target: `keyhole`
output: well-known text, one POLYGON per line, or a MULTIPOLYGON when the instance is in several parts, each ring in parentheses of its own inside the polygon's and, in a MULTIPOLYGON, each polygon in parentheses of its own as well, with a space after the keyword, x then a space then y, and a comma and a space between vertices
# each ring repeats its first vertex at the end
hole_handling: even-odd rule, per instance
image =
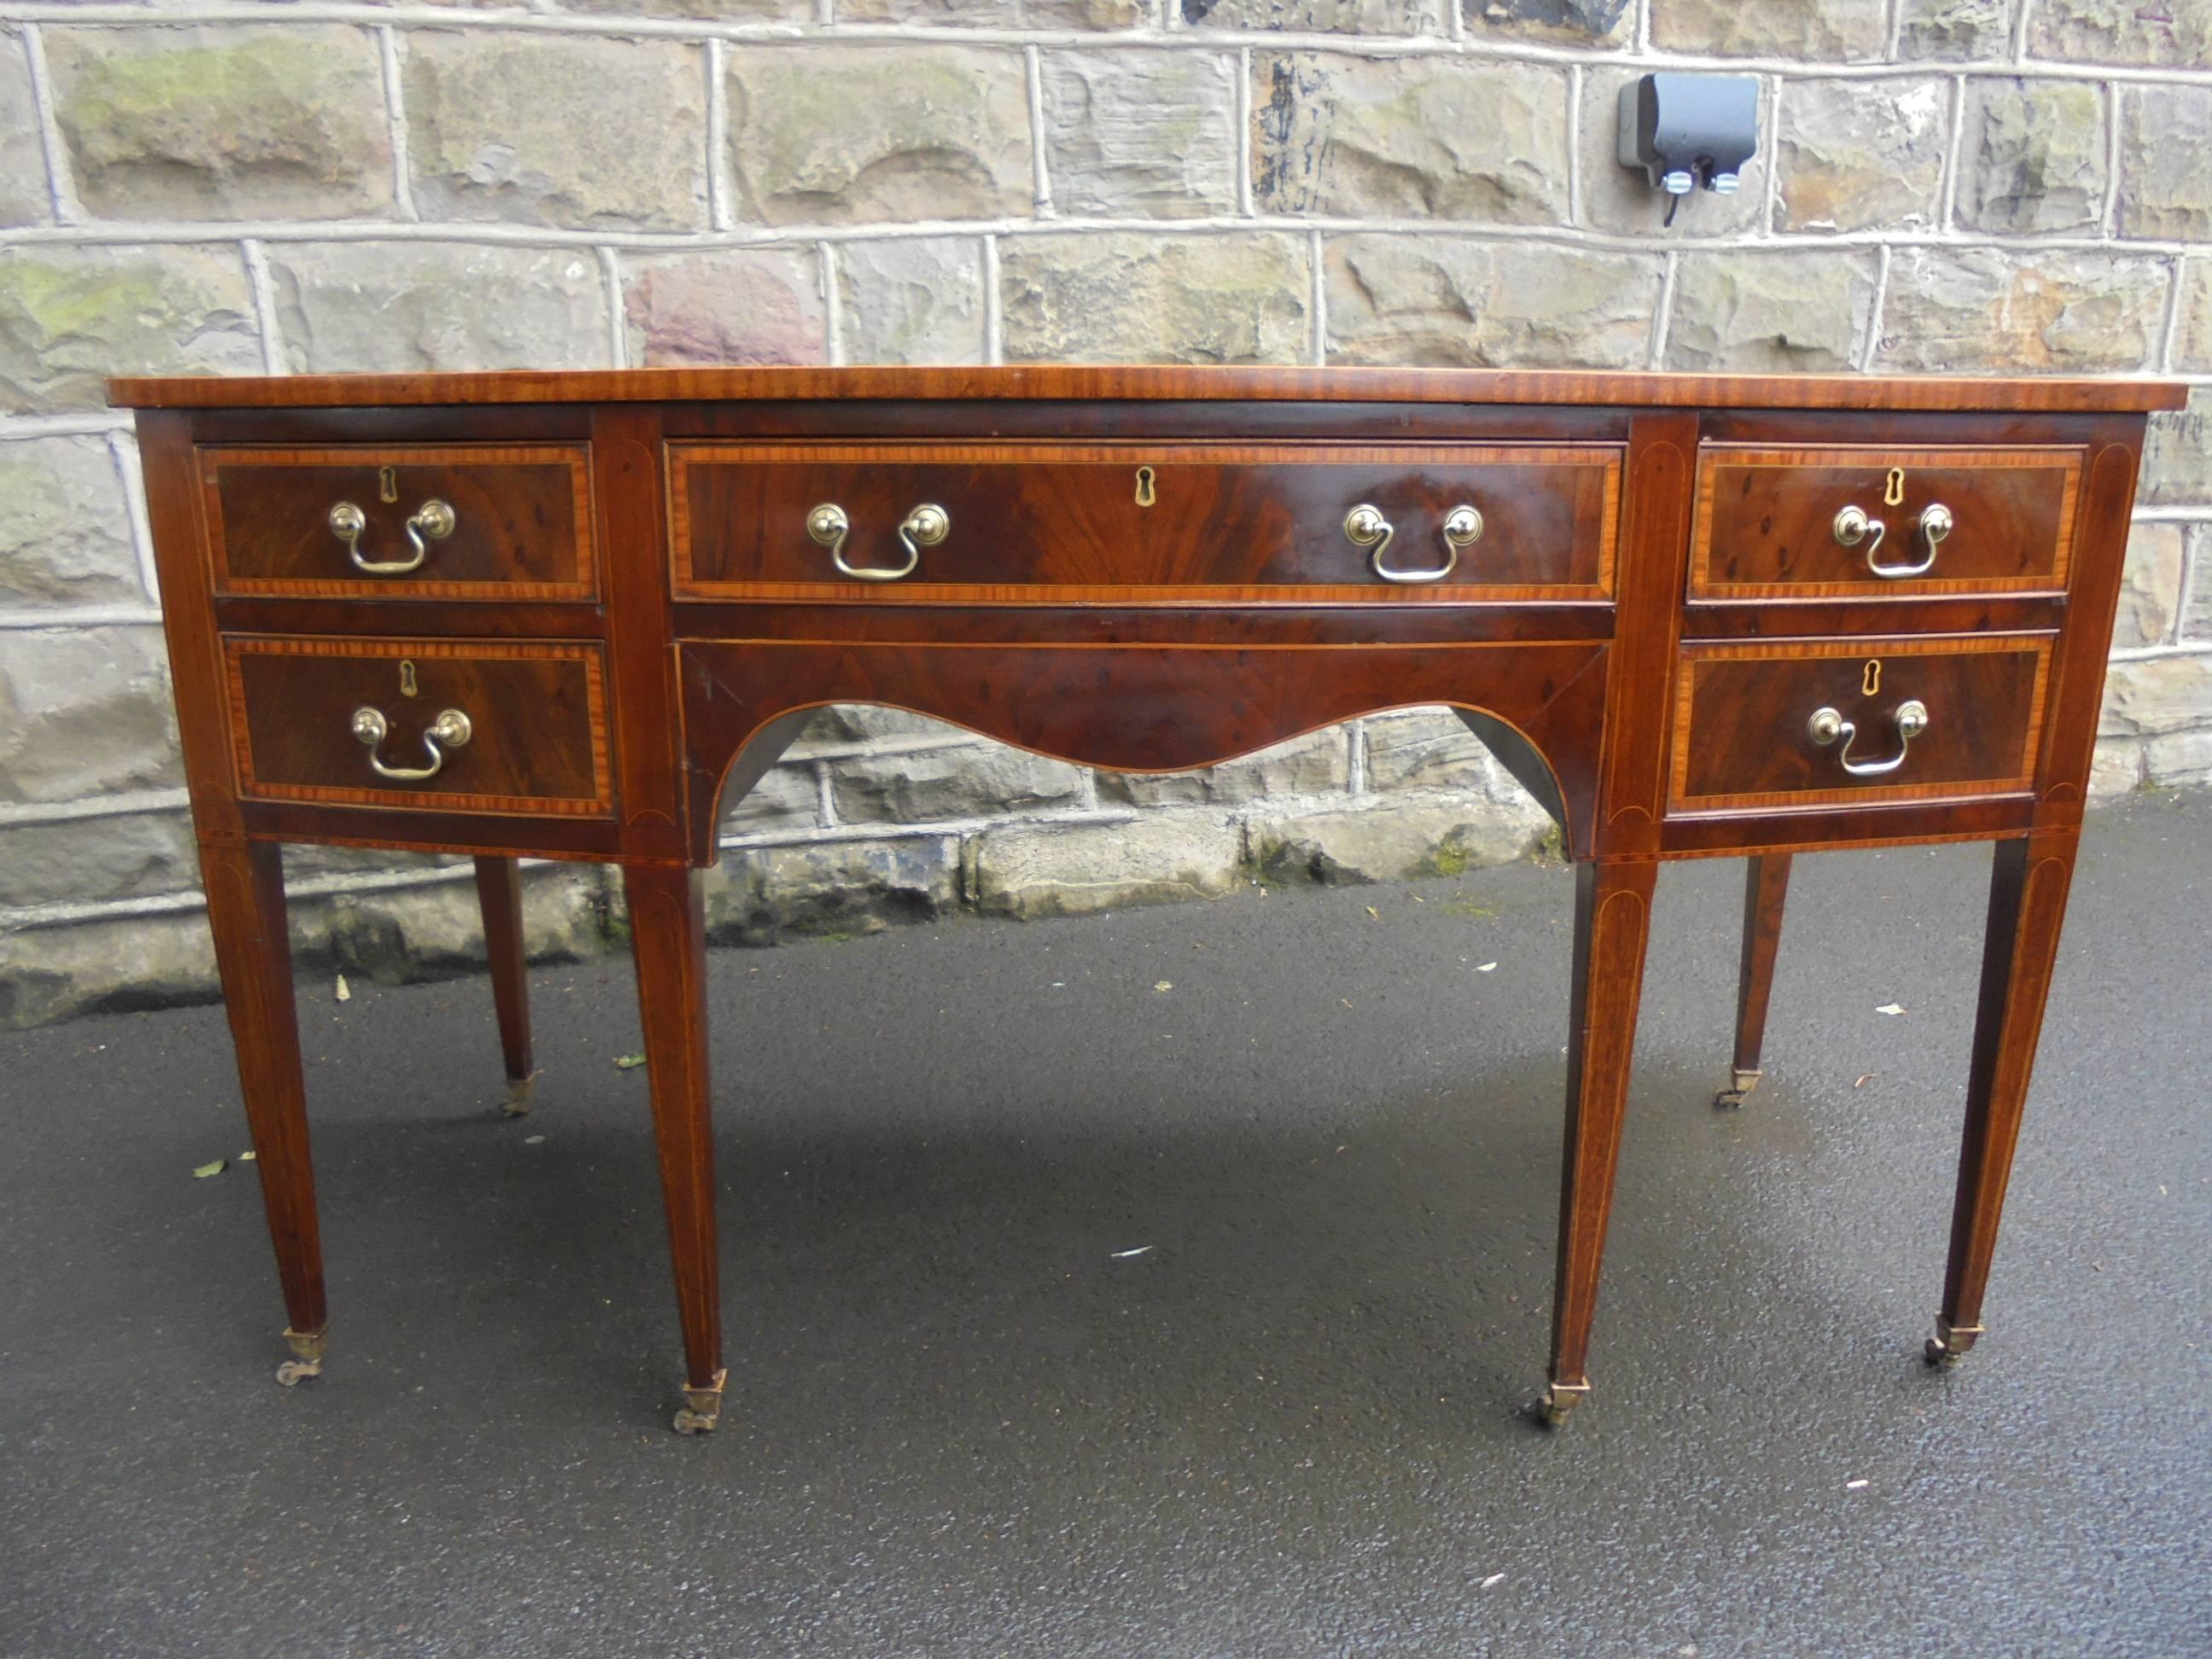
POLYGON ((403 659, 399 665, 400 690, 403 696, 414 697, 420 694, 416 665, 412 659, 403 659))
POLYGON ((380 501, 386 503, 396 502, 398 498, 395 469, 389 465, 380 467, 379 478, 379 492, 380 501))
POLYGON ((1862 694, 1869 697, 1879 693, 1881 669, 1880 659, 1870 659, 1866 663, 1863 675, 1862 694))
POLYGON ((1141 507, 1148 507, 1156 503, 1155 473, 1153 467, 1147 465, 1136 470, 1135 502, 1141 507))
POLYGON ((1883 501, 1885 505, 1894 507, 1903 503, 1905 472, 1900 467, 1888 470, 1883 501))

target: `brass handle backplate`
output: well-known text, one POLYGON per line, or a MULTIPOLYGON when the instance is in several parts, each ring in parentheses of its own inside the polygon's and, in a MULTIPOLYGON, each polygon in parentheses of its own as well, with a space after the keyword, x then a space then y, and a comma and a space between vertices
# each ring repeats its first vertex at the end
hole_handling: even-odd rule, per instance
POLYGON ((431 761, 423 768, 392 768, 383 762, 377 751, 389 731, 388 721, 380 709, 366 704, 356 710, 350 720, 353 735, 368 748, 369 764, 378 776, 398 782, 420 782, 435 777, 444 767, 447 750, 465 747, 472 736, 472 723, 464 712, 452 708, 441 711, 421 738, 431 761))
POLYGON ((1953 513, 1942 503, 1932 503, 1922 511, 1916 523, 1916 534, 1926 549, 1925 555, 1916 562, 1888 564, 1881 562, 1876 556, 1887 530, 1884 521, 1869 516, 1855 504, 1840 510, 1832 523, 1833 538, 1840 546, 1855 547, 1869 537, 1865 555, 1868 569, 1879 577, 1894 580, 1926 574, 1934 566, 1941 543, 1951 533, 1955 525, 1953 513))
POLYGON ((896 568, 855 566, 847 562, 843 549, 850 530, 850 520, 842 507, 834 503, 823 503, 811 509, 807 518, 807 532, 814 542, 830 548, 834 566, 843 574, 862 580, 892 581, 910 575, 918 566, 921 547, 940 544, 950 535, 950 515, 942 507, 928 502, 915 506, 897 526, 897 534, 907 555, 904 563, 896 568))
POLYGON ((1831 706, 1816 710, 1808 722, 1808 732, 1814 743, 1825 748, 1842 740, 1837 759, 1844 770, 1851 776, 1875 777, 1895 772, 1905 763, 1911 741, 1929 728, 1930 718, 1926 706, 1916 699, 1901 703, 1891 716, 1899 741, 1896 755, 1879 761, 1853 761, 1849 752, 1857 728, 1831 706))
POLYGON ((1352 507, 1343 522, 1343 533, 1354 545, 1370 550, 1370 562, 1376 575, 1388 581, 1402 584, 1425 584, 1440 581, 1454 572, 1461 550, 1474 544, 1484 534, 1484 521, 1480 511, 1469 505, 1456 506, 1446 514, 1440 532, 1447 551, 1442 564, 1422 570, 1387 563, 1384 556, 1395 533, 1395 527, 1373 504, 1363 503, 1352 507))
POLYGON ((414 552, 410 559, 374 562, 363 557, 358 542, 367 528, 367 515, 350 501, 340 501, 331 508, 327 520, 331 532, 345 544, 352 563, 364 573, 379 575, 396 575, 411 573, 422 564, 428 554, 428 540, 442 540, 452 534, 458 522, 453 507, 441 500, 430 499, 404 521, 404 529, 414 552))

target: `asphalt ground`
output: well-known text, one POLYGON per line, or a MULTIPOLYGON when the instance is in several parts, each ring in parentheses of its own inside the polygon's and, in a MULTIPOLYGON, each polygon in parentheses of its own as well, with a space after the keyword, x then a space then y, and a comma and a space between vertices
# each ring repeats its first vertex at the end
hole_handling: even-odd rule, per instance
POLYGON ((2092 815, 1986 1313, 1990 1334, 1954 1374, 1920 1362, 1940 1288, 1989 860, 1986 846, 1834 854, 1798 860, 1761 1087, 1740 1113, 1711 1109, 1729 1059, 1741 866, 1702 862, 1662 872, 1589 1402, 1556 1434, 1529 1421, 1546 1357, 1564 1060, 1571 873, 1524 866, 1410 886, 1288 890, 1080 921, 945 924, 711 958, 730 1399, 716 1436, 673 1435, 678 1352, 654 1172, 631 978, 619 957, 533 973, 542 1081, 532 1115, 506 1121, 487 985, 301 987, 333 1324, 325 1376, 279 1389, 281 1311, 251 1164, 193 1175, 246 1145, 224 1021, 215 1006, 95 1018, 0 1040, 0 1655, 1364 1655, 2184 1654, 2212 1651, 2212 1135, 2206 1124, 2212 798, 2142 798, 2092 815))

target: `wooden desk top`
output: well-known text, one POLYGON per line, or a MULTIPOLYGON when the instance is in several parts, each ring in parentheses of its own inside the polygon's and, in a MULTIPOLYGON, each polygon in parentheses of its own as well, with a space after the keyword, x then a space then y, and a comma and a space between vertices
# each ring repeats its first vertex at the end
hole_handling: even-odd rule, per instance
POLYGON ((2120 378, 1796 376, 1430 368, 1017 365, 995 367, 678 368, 259 377, 118 378, 108 381, 108 401, 118 407, 215 409, 787 399, 1391 402, 1905 411, 2140 412, 2184 408, 2188 388, 2177 383, 2120 378))

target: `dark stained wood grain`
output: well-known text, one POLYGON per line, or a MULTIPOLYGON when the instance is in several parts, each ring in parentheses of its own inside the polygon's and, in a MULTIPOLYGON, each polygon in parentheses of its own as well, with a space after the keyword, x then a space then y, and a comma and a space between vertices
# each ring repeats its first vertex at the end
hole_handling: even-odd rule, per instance
POLYGON ((1191 643, 1195 629, 1211 645, 1404 645, 1474 641, 1550 643, 1609 640, 1613 631, 1613 606, 1598 601, 1444 603, 1404 606, 1340 603, 1193 604, 1176 596, 1157 594, 1114 604, 1004 605, 953 611, 943 606, 908 606, 889 596, 866 602, 688 602, 677 605, 672 620, 679 640, 733 641, 760 639, 902 643, 971 638, 1004 644, 1171 645, 1191 643))
POLYGON ((2143 428, 2141 422, 2112 420, 2100 423, 2094 439, 2075 532, 2080 551, 2069 599, 2070 616, 2056 649, 2053 705, 2057 711, 2046 745, 2042 776, 2039 823, 2048 825, 2078 825, 2085 806, 2116 614, 2122 586, 2143 428))
POLYGON ((227 641, 241 796, 387 805, 428 803, 448 810, 544 814, 605 813, 613 806, 601 659, 597 647, 406 641, 354 641, 259 637, 227 641), (429 763, 422 737, 444 709, 459 709, 473 725, 469 743, 447 751, 436 776, 419 782, 380 778, 350 725, 356 709, 367 706, 383 713, 391 731, 375 751, 387 767, 416 769, 429 763), (416 693, 405 692, 410 664, 416 693))
POLYGON ((629 865, 623 871, 636 969, 647 1074, 684 1351, 687 1384, 698 1389, 717 1387, 721 1369, 720 1306, 705 996, 705 927, 700 874, 696 870, 629 865))
POLYGON ((2069 827, 1996 844, 1948 1259, 1940 1312, 1954 1354, 1972 1346, 1982 1322, 1982 1311, 2011 1164, 2022 1121, 2039 1030, 2056 958, 2079 834, 2069 827))
POLYGON ((1761 1057, 1774 969, 1778 955, 1792 860, 1787 852, 1752 855, 1747 861, 1747 881, 1739 979, 1739 998, 1733 1059, 1734 1091, 1740 1095, 1747 1091, 1747 1074, 1754 1081, 1761 1071, 1761 1057))
POLYGON ((1664 407, 1984 410, 2144 410, 2183 408, 2187 389, 2179 383, 2075 379, 1744 375, 1423 368, 1024 365, 997 367, 681 368, 262 377, 118 377, 107 382, 108 400, 116 406, 185 408, 516 404, 576 402, 726 402, 757 399, 1144 399, 1399 401, 1664 407))
POLYGON ((611 861, 626 856, 622 826, 610 817, 518 816, 446 808, 428 803, 390 807, 369 804, 337 805, 289 799, 244 799, 237 803, 245 833, 251 839, 378 848, 398 851, 505 853, 554 860, 611 861))
POLYGON ((487 955, 506 1075, 511 1085, 526 1085, 534 1074, 520 866, 512 857, 479 856, 474 860, 474 874, 486 939, 487 955))
POLYGON ((1893 598, 1881 595, 1723 601, 1690 600, 1684 608, 1682 630, 1685 640, 1775 639, 1885 635, 1896 629, 1901 616, 1909 617, 1912 633, 1930 635, 2057 632, 2068 619, 2068 599, 2063 594, 2040 595, 1931 595, 1913 597, 1908 609, 1893 598))
POLYGON ((326 1330, 327 1314, 303 1083, 280 846, 268 842, 248 844, 203 843, 201 866, 211 928, 262 1194, 291 1332, 313 1337, 326 1330))
POLYGON ((1550 1375, 1555 1414, 1572 1407, 1571 1394, 1588 1389, 1587 1358, 1618 1162, 1657 865, 1643 860, 1577 865, 1564 1147, 1550 1375))
POLYGON ((1606 648, 1583 642, 1540 647, 1468 644, 1394 650, 1364 647, 1083 647, 915 644, 884 647, 781 642, 686 643, 681 650, 694 859, 712 862, 726 773, 770 723, 797 710, 837 702, 873 702, 929 714, 1053 758, 1128 771, 1179 771, 1230 759, 1360 713, 1428 703, 1451 703, 1480 710, 1517 729, 1559 777, 1572 841, 1587 845, 1606 648))
POLYGON ((616 696, 626 728, 619 750, 623 843, 628 855, 665 863, 684 858, 684 746, 667 580, 668 550, 659 412, 655 409, 613 406, 594 410, 592 420, 595 495, 611 575, 609 653, 616 696))
POLYGON ((1706 447, 1699 459, 1698 521, 1692 545, 1691 592, 1729 598, 1823 593, 1889 599, 1938 592, 2058 592, 2065 586, 2083 458, 2081 449, 2049 447, 1706 447), (1871 565, 1917 566, 1930 551, 1919 527, 1924 511, 1938 503, 1950 510, 1955 526, 1934 546, 1934 562, 1923 575, 1884 578, 1871 565), (1854 505, 1884 528, 1848 546, 1836 538, 1838 513, 1854 505))
POLYGON ((135 420, 160 586, 164 630, 185 776, 196 832, 204 844, 210 841, 238 842, 242 836, 230 740, 231 714, 222 647, 209 590, 207 532, 187 418, 160 411, 141 411, 135 420))
POLYGON ((2037 819, 2034 796, 2024 792, 1902 801, 1872 810, 1850 796, 1785 807, 1671 814, 1662 825, 1661 845, 1665 859, 1729 857, 1780 851, 1802 852, 1985 840, 2027 834, 2037 819))
POLYGON ((1610 666, 1600 796, 1601 826, 1594 845, 1601 854, 1648 855, 1656 853, 1665 794, 1667 725, 1662 702, 1650 693, 1670 672, 1679 631, 1683 578, 1681 549, 1691 509, 1691 467, 1697 422, 1688 415, 1665 413, 1640 415, 1632 429, 1626 538, 1626 562, 1610 666))
POLYGON ((1870 802, 2024 790, 2031 783, 2043 718, 2051 642, 2047 636, 1980 636, 1951 641, 1887 639, 1686 647, 1677 697, 1672 806, 1678 811, 1782 805, 1845 792, 1870 802), (1881 763, 1905 750, 1904 764, 1883 776, 1855 776, 1844 770, 1844 742, 1818 744, 1807 729, 1813 714, 1831 707, 1857 729, 1848 747, 1852 763, 1881 763), (1907 701, 1920 701, 1929 712, 1929 726, 1905 747, 1895 727, 1895 711, 1907 701))
POLYGON ((605 631, 605 607, 598 605, 524 602, 494 604, 362 596, 334 606, 327 599, 271 596, 217 596, 213 607, 217 624, 225 634, 327 634, 335 630, 365 637, 435 637, 503 640, 599 639, 605 631))
POLYGON ((1601 596, 1612 587, 1620 452, 1601 447, 1127 444, 672 445, 670 453, 676 592, 680 598, 872 599, 893 603, 1110 600, 1126 589, 1174 587, 1181 599, 1267 599, 1277 587, 1326 588, 1333 597, 1435 600, 1476 589, 1498 598, 1601 596), (840 506, 851 523, 844 558, 856 568, 902 568, 908 560, 898 527, 917 505, 935 504, 950 514, 950 535, 920 550, 915 571, 895 583, 845 576, 807 530, 809 513, 821 503, 840 506), (1444 568, 1450 553, 1440 533, 1447 514, 1466 505, 1482 514, 1482 534, 1435 583, 1392 584, 1343 530, 1347 514, 1361 503, 1374 505, 1393 526, 1386 565, 1422 572, 1444 568))
POLYGON ((1757 1069, 1790 857, 1805 850, 1984 839, 1999 842, 1942 1328, 1954 1354, 1973 1340, 2058 935, 2121 576, 2145 410, 2180 406, 2181 387, 2154 383, 1352 370, 1020 368, 708 370, 115 382, 137 418, 188 783, 246 1098, 293 1328, 318 1335, 325 1309, 276 843, 289 840, 475 854, 508 1073, 529 1067, 516 857, 606 860, 624 866, 693 1421, 714 1404, 721 1369, 700 886, 721 807, 758 779, 822 704, 865 702, 915 710, 1077 763, 1141 772, 1198 767, 1368 712, 1448 704, 1562 820, 1579 872, 1552 1382, 1555 1409, 1581 1397, 1620 1136, 1657 860, 1750 854, 1735 1062, 1757 1069), (381 553, 418 490, 453 501, 463 527, 404 583, 349 574, 325 520, 334 483, 360 495, 381 553), (855 563, 889 551, 891 526, 921 499, 949 508, 954 529, 910 581, 876 587, 836 575, 802 520, 818 496, 848 508, 855 563), (1433 520, 1464 497, 1486 526, 1449 582, 1388 586, 1340 531, 1354 498, 1382 508, 1408 564, 1437 549, 1433 520), (1940 499, 1959 520, 1927 580, 1882 581, 1832 531, 1846 498, 1902 525, 1940 499), (386 759, 409 764, 439 708, 465 707, 477 733, 430 787, 374 779, 349 725, 364 702, 392 720, 386 759), (1911 697, 1933 715, 1897 774, 1855 781, 1805 731, 1824 702, 1860 726, 1854 758, 1889 753, 1895 705, 1911 697), (1135 505, 1134 468, 1155 468, 1155 504, 1135 505), (1902 501, 1879 500, 1890 466, 1905 468, 1902 501))
POLYGON ((586 453, 581 447, 391 446, 341 448, 204 448, 200 453, 212 534, 215 588, 218 593, 332 597, 418 597, 482 600, 583 599, 594 591, 586 453), (404 561, 413 556, 406 521, 433 500, 452 507, 455 524, 445 538, 423 538, 427 550, 417 570, 404 574, 374 574, 358 570, 329 521, 330 511, 342 501, 358 507, 368 520, 357 546, 370 562, 404 561))

